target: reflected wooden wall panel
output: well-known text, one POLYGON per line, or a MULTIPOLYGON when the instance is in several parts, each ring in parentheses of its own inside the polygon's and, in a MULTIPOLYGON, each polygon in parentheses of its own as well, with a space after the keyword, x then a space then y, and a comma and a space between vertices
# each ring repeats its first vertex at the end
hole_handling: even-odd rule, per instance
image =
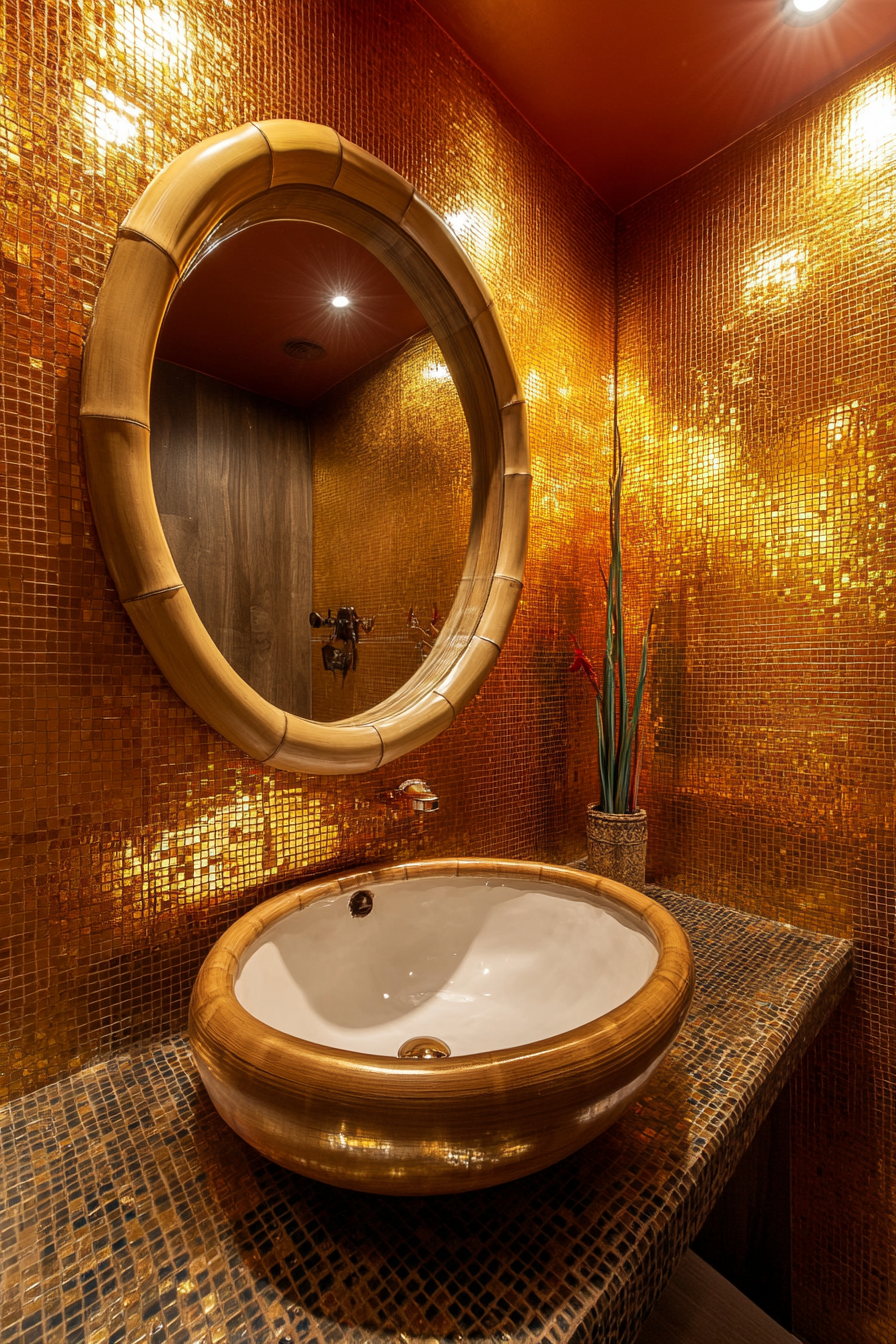
POLYGON ((151 399, 153 483, 164 530, 182 578, 206 628, 234 669, 261 695, 283 709, 304 717, 310 713, 310 632, 307 619, 311 579, 311 472, 308 436, 304 420, 297 410, 176 365, 155 361, 151 399))

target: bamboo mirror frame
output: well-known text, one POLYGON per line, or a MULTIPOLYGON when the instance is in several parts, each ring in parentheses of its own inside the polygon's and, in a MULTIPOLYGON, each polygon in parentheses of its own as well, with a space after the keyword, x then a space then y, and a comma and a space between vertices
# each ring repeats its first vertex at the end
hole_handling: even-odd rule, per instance
POLYGON ((280 120, 252 123, 204 140, 174 159, 147 187, 121 228, 98 297, 85 349, 81 407, 89 490, 100 540, 116 589, 137 631, 173 689, 204 721, 253 758, 282 769, 320 774, 360 773, 374 769, 427 742, 447 728, 484 682, 499 655, 520 598, 527 537, 530 484, 524 401, 516 371, 489 291, 451 231, 403 177, 329 128, 309 123, 280 120), (202 623, 174 563, 160 520, 151 477, 149 400, 154 354, 162 322, 175 288, 203 248, 256 221, 283 216, 326 224, 364 243, 399 279, 425 316, 448 365, 466 415, 472 455, 471 530, 459 590, 432 652, 403 687, 366 713, 329 724, 300 718, 270 703, 236 673, 202 623))

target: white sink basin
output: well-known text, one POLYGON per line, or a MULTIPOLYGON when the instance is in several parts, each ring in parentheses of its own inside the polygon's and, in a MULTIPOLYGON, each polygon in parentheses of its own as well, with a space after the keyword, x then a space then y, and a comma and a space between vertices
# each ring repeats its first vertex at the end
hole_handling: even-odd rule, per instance
POLYGON ((438 860, 343 874, 305 884, 260 906, 233 924, 211 951, 195 984, 190 1009, 190 1039, 202 1078, 221 1116, 245 1139, 280 1164, 333 1185, 390 1194, 447 1193, 501 1183, 546 1167, 596 1137, 641 1092, 681 1028, 693 990, 693 961, 687 937, 670 914, 641 893, 579 871, 510 861, 438 860))
POLYGON ((444 1040, 454 1057, 521 1046, 574 1029, 612 1010, 645 986, 658 960, 658 949, 649 929, 622 907, 555 883, 482 877, 458 877, 451 879, 418 878, 377 884, 369 914, 352 918, 345 893, 323 898, 282 918, 248 948, 235 981, 236 999, 254 1018, 293 1037, 344 1050, 395 1057, 408 1038, 426 1036, 444 1040))

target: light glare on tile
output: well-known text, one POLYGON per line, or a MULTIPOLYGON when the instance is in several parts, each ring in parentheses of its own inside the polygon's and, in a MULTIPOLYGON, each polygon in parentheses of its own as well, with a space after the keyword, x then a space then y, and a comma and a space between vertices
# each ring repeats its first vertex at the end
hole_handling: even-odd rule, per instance
POLYGON ((465 208, 445 214, 445 221, 460 241, 480 252, 489 250, 493 228, 491 218, 480 209, 465 208))
POLYGON ((896 140, 896 94, 881 90, 863 103, 853 117, 853 138, 863 142, 866 148, 877 150, 896 140))
POLYGON ((454 233, 460 237, 465 233, 469 233, 472 229, 474 224, 474 216, 472 211, 466 210, 458 210, 460 211, 449 212, 445 217, 447 223, 454 233))
MULTIPOLYGON (((85 127, 103 149, 112 146, 123 146, 135 138, 139 129, 140 110, 108 90, 94 86, 95 93, 85 93, 83 107, 83 120, 85 127)), ((91 87, 92 81, 85 81, 87 87, 91 87)))
MULTIPOLYGON (((190 40, 185 14, 170 4, 164 10, 158 5, 150 5, 145 8, 131 7, 120 3, 115 6, 114 28, 118 46, 124 52, 136 53, 154 74, 166 75, 174 82, 180 82, 181 92, 186 96, 192 92, 191 66, 196 56, 196 43, 190 40)), ((202 36, 209 36, 201 28, 202 36)))
POLYGON ((801 247, 782 248, 772 247, 758 250, 754 257, 752 265, 745 269, 743 292, 745 306, 755 308, 763 305, 787 303, 802 286, 806 277, 808 259, 806 249, 801 247))

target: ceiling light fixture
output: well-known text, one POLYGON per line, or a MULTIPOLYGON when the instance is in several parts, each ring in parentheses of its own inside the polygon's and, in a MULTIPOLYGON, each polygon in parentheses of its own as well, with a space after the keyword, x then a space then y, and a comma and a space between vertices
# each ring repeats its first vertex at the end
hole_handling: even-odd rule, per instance
POLYGON ((339 294, 333 297, 331 301, 333 307, 338 308, 344 308, 350 306, 350 300, 347 296, 339 294))
POLYGON ((844 0, 783 0, 781 13, 784 21, 793 26, 803 26, 812 24, 822 21, 839 8, 844 0))

